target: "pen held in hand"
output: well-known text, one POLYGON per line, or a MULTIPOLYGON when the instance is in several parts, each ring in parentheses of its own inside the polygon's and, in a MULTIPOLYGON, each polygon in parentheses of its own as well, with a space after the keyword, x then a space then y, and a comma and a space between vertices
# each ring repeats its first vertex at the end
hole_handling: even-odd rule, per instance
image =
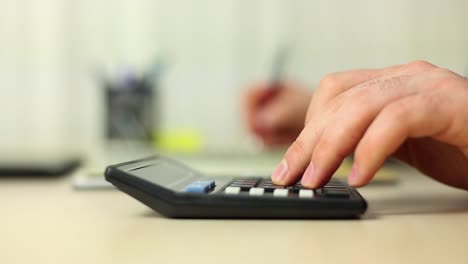
POLYGON ((268 92, 266 92, 264 96, 260 101, 260 105, 264 105, 268 103, 274 96, 276 96, 282 87, 283 83, 285 68, 287 61, 289 57, 290 50, 288 45, 281 45, 277 50, 275 55, 273 59, 271 76, 270 83, 268 86, 268 92))

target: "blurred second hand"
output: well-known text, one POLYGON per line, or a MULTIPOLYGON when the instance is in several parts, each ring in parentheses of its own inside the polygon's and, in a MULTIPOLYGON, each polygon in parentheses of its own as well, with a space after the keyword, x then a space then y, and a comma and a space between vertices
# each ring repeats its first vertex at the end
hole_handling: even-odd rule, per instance
MULTIPOLYGON (((279 46, 276 50, 272 60, 271 72, 271 76, 267 88, 268 90, 259 101, 259 107, 264 107, 271 102, 272 99, 280 92, 284 85, 284 74, 287 62, 288 62, 290 51, 289 45, 284 44, 279 46)), ((271 150, 260 138, 254 137, 248 137, 248 146, 251 146, 248 151, 255 153, 263 152, 266 150, 271 150)))

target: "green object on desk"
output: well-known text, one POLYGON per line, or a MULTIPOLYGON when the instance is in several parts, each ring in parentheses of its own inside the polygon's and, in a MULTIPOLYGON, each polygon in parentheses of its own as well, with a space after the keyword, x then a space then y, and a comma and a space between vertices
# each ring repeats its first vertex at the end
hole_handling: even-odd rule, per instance
POLYGON ((158 151, 176 153, 196 153, 200 152, 203 148, 203 138, 199 130, 191 128, 182 128, 178 129, 161 131, 155 134, 154 139, 153 145, 158 151))

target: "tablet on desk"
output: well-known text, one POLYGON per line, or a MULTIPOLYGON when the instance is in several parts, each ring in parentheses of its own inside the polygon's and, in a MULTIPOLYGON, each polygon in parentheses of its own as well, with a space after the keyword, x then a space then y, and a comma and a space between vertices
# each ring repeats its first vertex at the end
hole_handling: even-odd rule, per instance
POLYGON ((158 155, 152 157, 110 166, 106 170, 105 175, 107 180, 119 189, 140 201, 165 216, 177 218, 355 218, 366 212, 367 203, 357 190, 337 180, 333 180, 323 187, 318 189, 307 189, 299 183, 286 187, 274 185, 269 179, 258 177, 208 177, 175 160, 158 155))

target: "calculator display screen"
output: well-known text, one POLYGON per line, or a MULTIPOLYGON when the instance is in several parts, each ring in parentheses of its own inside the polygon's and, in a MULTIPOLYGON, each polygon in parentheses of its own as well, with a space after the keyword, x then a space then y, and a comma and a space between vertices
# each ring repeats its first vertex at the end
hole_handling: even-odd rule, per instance
POLYGON ((185 186, 189 183, 201 177, 191 170, 177 164, 162 159, 149 165, 142 167, 129 170, 133 175, 137 176, 147 181, 172 189, 179 189, 185 186))

